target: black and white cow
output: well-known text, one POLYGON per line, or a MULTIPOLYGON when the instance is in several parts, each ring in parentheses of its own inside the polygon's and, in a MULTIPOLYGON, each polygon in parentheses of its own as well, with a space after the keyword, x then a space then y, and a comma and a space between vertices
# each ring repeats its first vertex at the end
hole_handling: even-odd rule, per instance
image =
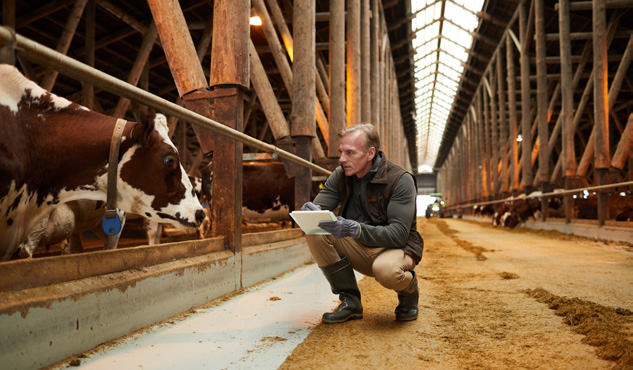
MULTIPOLYGON (((107 176, 109 150, 116 119, 93 111, 48 92, 26 78, 13 66, 0 63, 0 260, 9 259, 35 225, 57 205, 79 199, 106 200, 107 176)), ((204 212, 180 163, 177 150, 169 138, 165 116, 151 114, 148 120, 129 122, 124 126, 119 153, 117 187, 118 209, 139 214, 159 222, 168 222, 181 227, 197 227, 204 217, 204 212)))

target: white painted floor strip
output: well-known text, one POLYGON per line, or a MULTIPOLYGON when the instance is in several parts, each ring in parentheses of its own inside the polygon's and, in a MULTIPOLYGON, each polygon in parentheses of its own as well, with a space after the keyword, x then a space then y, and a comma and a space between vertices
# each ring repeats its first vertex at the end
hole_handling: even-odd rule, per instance
POLYGON ((328 283, 317 266, 313 264, 298 269, 281 277, 256 287, 250 288, 244 293, 213 307, 202 309, 180 321, 151 329, 81 360, 83 369, 201 369, 277 369, 298 344, 302 342, 316 325, 320 322, 322 313, 330 310, 338 304, 338 297, 332 294, 328 283))

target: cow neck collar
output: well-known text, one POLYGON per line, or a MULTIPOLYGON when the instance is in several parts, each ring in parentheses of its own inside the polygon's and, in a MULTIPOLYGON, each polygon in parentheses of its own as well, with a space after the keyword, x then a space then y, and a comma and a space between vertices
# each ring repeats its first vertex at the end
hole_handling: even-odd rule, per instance
POLYGON ((106 210, 106 214, 111 213, 116 215, 117 191, 118 163, 119 156, 119 152, 123 130, 127 121, 123 119, 117 119, 110 144, 108 174, 107 191, 106 210))

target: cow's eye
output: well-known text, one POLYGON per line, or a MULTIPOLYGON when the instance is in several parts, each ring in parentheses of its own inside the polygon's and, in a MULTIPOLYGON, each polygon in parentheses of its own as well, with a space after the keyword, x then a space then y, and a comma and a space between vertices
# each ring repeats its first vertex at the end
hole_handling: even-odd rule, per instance
POLYGON ((170 168, 170 169, 175 167, 176 163, 176 158, 173 156, 169 155, 164 158, 164 162, 166 166, 166 167, 170 168))

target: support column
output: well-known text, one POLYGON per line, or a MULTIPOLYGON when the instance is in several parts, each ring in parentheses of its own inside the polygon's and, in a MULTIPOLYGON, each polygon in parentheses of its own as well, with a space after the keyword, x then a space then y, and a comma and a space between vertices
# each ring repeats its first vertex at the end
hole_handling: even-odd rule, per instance
POLYGON ((379 4, 380 4, 378 0, 371 0, 371 22, 370 61, 371 65, 370 70, 371 99, 370 97, 371 113, 370 122, 377 126, 379 125, 379 88, 378 90, 380 75, 379 76, 380 51, 379 47, 380 39, 380 18, 382 13, 379 4))
POLYGON ((506 37, 507 78, 508 90, 509 125, 510 134, 508 139, 511 150, 510 162, 511 174, 511 181, 512 195, 517 195, 519 186, 519 175, 518 152, 518 142, 516 141, 518 133, 517 122, 516 91, 516 82, 514 62, 514 46, 510 37, 506 37))
MULTIPOLYGON (((593 0, 593 44, 594 56, 593 60, 594 68, 594 102, 595 136, 594 175, 597 180, 597 185, 603 185, 610 164, 609 147, 609 120, 608 71, 607 48, 606 19, 606 1, 602 0, 593 0)), ((608 210, 608 192, 598 192, 598 222, 601 227, 609 217, 608 210)))
MULTIPOLYGON (((95 59, 95 32, 96 22, 95 18, 96 8, 95 0, 88 0, 85 11, 86 20, 85 25, 85 53, 84 58, 85 64, 91 67, 94 67, 95 59)), ((82 105, 90 109, 94 109, 94 85, 85 83, 83 83, 82 100, 82 105)))
POLYGON ((360 31, 361 27, 360 14, 360 0, 347 0, 347 41, 346 45, 347 65, 347 126, 349 126, 361 123, 361 52, 360 31))
POLYGON ((529 47, 530 39, 528 36, 529 32, 528 28, 528 14, 531 0, 521 2, 519 15, 521 52, 520 55, 521 81, 521 115, 522 135, 523 139, 522 144, 522 185, 526 194, 528 194, 532 191, 533 179, 533 172, 530 154, 532 152, 531 143, 531 107, 530 84, 530 68, 529 47))
MULTIPOLYGON (((569 0, 559 0, 559 25, 561 65, 561 96, 562 110, 561 114, 562 120, 562 170, 564 177, 565 189, 569 189, 573 186, 576 169, 576 162, 574 146, 574 141, 573 112, 574 108, 572 80, 571 42, 570 35, 569 0)), ((573 199, 570 195, 564 196, 564 206, 566 223, 570 223, 573 216, 573 199)))
POLYGON ((361 111, 361 122, 369 122, 371 118, 371 100, 370 77, 370 40, 371 36, 370 27, 370 18, 371 14, 370 9, 370 0, 361 0, 361 46, 361 111))
MULTIPOLYGON (((502 46, 500 46, 497 56, 496 70, 497 76, 497 92, 498 96, 499 118, 498 122, 499 126, 500 148, 500 153, 499 157, 501 161, 501 182, 500 191, 504 197, 508 197, 509 187, 508 154, 509 145, 508 138, 508 130, 506 118, 506 98, 503 74, 504 67, 503 60, 502 46)), ((505 38, 509 38, 507 34, 505 38)))
MULTIPOLYGON (((293 38, 296 42, 295 47, 293 66, 293 93, 291 119, 291 134, 295 147, 295 154, 311 162, 310 145, 313 135, 316 131, 315 122, 316 118, 315 111, 315 6, 315 0, 295 0, 293 10, 293 38)), ((295 209, 299 209, 304 203, 310 201, 311 179, 311 169, 304 167, 296 168, 295 179, 295 209)))
POLYGON ((330 107, 330 143, 328 150, 327 157, 331 159, 338 158, 338 150, 339 142, 338 133, 346 126, 345 97, 345 0, 330 0, 330 31, 329 40, 330 44, 329 63, 330 107))
MULTIPOLYGON (((55 50, 65 55, 68 51, 85 7, 88 0, 76 0, 64 28, 63 32, 59 39, 55 50)), ((48 68, 41 84, 42 88, 48 91, 52 91, 54 85, 59 72, 48 68)))
MULTIPOLYGON (((536 183, 541 185, 542 192, 548 192, 548 182, 550 177, 549 164, 549 158, 550 154, 549 150, 548 105, 546 51, 545 29, 544 8, 544 0, 535 0, 534 8, 535 18, 536 40, 537 92, 538 135, 539 147, 538 163, 539 162, 538 178, 535 179, 536 183)), ((542 220, 545 221, 548 213, 548 202, 543 198, 541 204, 542 216, 542 220)))

